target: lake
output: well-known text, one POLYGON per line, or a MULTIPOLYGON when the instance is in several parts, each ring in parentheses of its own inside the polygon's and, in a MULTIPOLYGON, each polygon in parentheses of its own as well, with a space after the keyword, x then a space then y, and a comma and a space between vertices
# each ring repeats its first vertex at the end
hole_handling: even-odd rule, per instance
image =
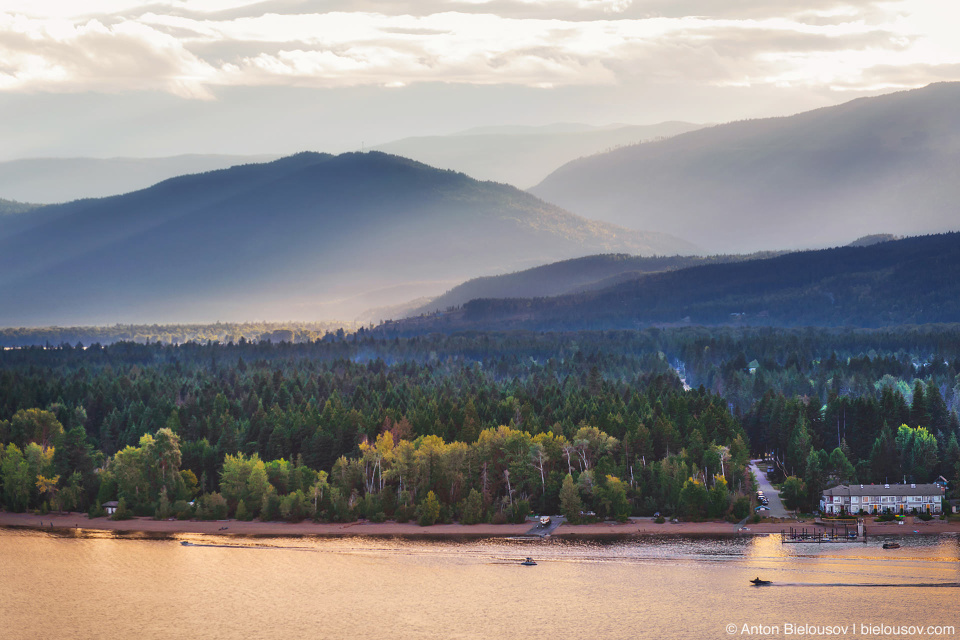
POLYGON ((898 538, 903 548, 883 551, 879 543, 782 545, 777 536, 733 538, 634 538, 614 540, 523 539, 299 538, 129 534, 95 531, 53 532, 0 527, 3 596, 0 600, 0 637, 5 639, 130 638, 141 640, 180 638, 400 638, 562 638, 566 639, 651 638, 826 637, 829 631, 853 638, 917 637, 960 638, 960 545, 956 536, 898 538), (772 586, 752 587, 748 581, 757 576, 774 582, 772 586), (519 566, 524 556, 534 556, 538 566, 519 566))

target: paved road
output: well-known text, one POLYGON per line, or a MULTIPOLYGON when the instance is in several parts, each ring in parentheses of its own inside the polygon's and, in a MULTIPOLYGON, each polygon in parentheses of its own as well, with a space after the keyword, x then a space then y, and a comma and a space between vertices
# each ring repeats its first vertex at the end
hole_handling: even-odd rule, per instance
POLYGON ((564 520, 563 516, 551 516, 551 523, 545 527, 541 527, 538 520, 538 523, 524 535, 535 535, 543 537, 549 535, 561 525, 564 520))
POLYGON ((770 512, 760 512, 766 517, 775 517, 784 518, 792 515, 786 510, 781 501, 778 491, 771 485, 766 476, 759 468, 756 461, 751 461, 750 467, 756 478, 758 483, 759 489, 763 491, 765 496, 769 502, 770 512))

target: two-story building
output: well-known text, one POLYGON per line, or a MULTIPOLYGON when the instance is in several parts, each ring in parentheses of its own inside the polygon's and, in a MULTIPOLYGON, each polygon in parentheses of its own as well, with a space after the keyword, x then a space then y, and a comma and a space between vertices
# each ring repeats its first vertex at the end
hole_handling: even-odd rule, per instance
POLYGON ((820 504, 821 512, 825 514, 836 514, 881 513, 908 514, 913 512, 940 513, 942 508, 943 488, 936 484, 893 484, 871 485, 840 485, 824 490, 820 504))

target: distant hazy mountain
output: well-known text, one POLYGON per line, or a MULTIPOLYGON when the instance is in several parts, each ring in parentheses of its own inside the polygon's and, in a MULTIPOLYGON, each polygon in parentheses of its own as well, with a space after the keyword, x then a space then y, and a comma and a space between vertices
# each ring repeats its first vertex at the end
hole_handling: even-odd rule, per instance
POLYGON ((0 216, 11 214, 17 214, 26 213, 36 208, 40 205, 15 201, 12 200, 0 199, 0 216))
POLYGON ((658 256, 648 257, 619 254, 606 254, 566 260, 508 274, 475 278, 453 288, 437 298, 395 308, 375 310, 381 314, 377 320, 406 317, 448 309, 478 298, 525 298, 546 297, 604 288, 626 281, 638 279, 643 275, 693 266, 771 257, 776 253, 748 256, 727 255, 703 257, 697 256, 658 256))
POLYGON ((83 198, 104 197, 142 189, 172 177, 220 169, 240 164, 265 162, 279 157, 275 155, 238 156, 224 155, 182 155, 162 158, 34 158, 0 162, 0 197, 39 203, 61 203, 83 198))
POLYGON ((612 125, 608 127, 592 127, 588 125, 563 123, 538 127, 516 126, 482 127, 447 136, 413 137, 381 145, 377 149, 415 159, 433 166, 460 171, 480 180, 490 180, 514 185, 523 188, 536 184, 554 170, 570 160, 624 145, 630 145, 695 130, 702 125, 681 122, 667 122, 654 125, 612 125))
POLYGON ((579 218, 513 187, 479 182, 459 173, 438 170, 404 158, 375 152, 334 155, 303 153, 265 164, 248 165, 167 180, 150 188, 120 196, 48 206, 12 218, 30 223, 12 228, 0 217, 0 300, 0 325, 75 324, 249 320, 349 319, 364 309, 438 293, 478 273, 495 273, 590 253, 617 251, 635 253, 695 253, 697 248, 677 238, 636 232, 579 218))
POLYGON ((878 327, 900 324, 960 322, 960 234, 954 233, 892 241, 865 247, 849 247, 790 253, 767 259, 705 265, 648 275, 601 290, 549 298, 529 299, 479 299, 470 301, 456 311, 386 324, 385 331, 412 333, 437 330, 512 329, 560 330, 633 328, 654 324, 682 324, 779 326, 845 326, 878 327))
POLYGON ((920 89, 857 100, 788 117, 736 122, 694 131, 659 142, 629 147, 571 162, 549 176, 530 192, 581 215, 630 227, 680 235, 717 252, 739 252, 776 248, 805 248, 838 245, 881 228, 895 235, 913 235, 960 229, 960 83, 940 83, 920 89))

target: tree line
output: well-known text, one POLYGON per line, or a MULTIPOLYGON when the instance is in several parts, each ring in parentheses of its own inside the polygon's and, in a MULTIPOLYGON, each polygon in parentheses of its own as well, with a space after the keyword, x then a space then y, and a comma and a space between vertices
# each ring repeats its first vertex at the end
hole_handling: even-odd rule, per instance
POLYGON ((617 332, 460 334, 386 338, 366 329, 307 342, 190 343, 179 345, 125 343, 0 351, 0 440, 4 445, 2 472, 5 509, 84 508, 121 497, 130 513, 227 513, 253 517, 298 514, 325 519, 357 517, 417 517, 430 493, 439 519, 512 519, 525 510, 603 517, 659 513, 733 517, 749 510, 749 480, 742 473, 748 455, 770 454, 780 478, 802 483, 796 505, 810 509, 830 482, 957 480, 958 328, 949 326, 876 330, 653 329, 617 332), (263 492, 224 491, 224 469, 262 463, 273 492, 265 510, 263 492), (158 460, 156 442, 174 439, 180 462, 161 471, 141 466, 158 460), (418 466, 409 484, 407 467, 394 465, 398 458, 429 461, 429 473, 418 466), (678 371, 693 388, 684 392, 678 371))
POLYGON ((532 511, 623 518, 636 513, 688 513, 691 517, 724 516, 749 508, 735 499, 751 488, 744 472, 750 445, 723 398, 702 390, 686 394, 662 352, 632 353, 608 337, 585 336, 582 345, 560 337, 463 337, 458 355, 440 354, 431 340, 380 342, 383 353, 343 359, 344 348, 369 348, 372 341, 273 345, 258 343, 178 346, 121 344, 85 349, 70 347, 9 351, 0 356, 0 431, 5 453, 0 480, 19 497, 4 501, 5 508, 92 508, 118 498, 129 513, 158 516, 211 514, 268 518, 421 518, 425 504, 436 505, 436 520, 486 521, 519 520, 532 511), (55 478, 58 500, 35 484, 40 477, 55 478), (76 497, 62 494, 69 481, 76 497))

